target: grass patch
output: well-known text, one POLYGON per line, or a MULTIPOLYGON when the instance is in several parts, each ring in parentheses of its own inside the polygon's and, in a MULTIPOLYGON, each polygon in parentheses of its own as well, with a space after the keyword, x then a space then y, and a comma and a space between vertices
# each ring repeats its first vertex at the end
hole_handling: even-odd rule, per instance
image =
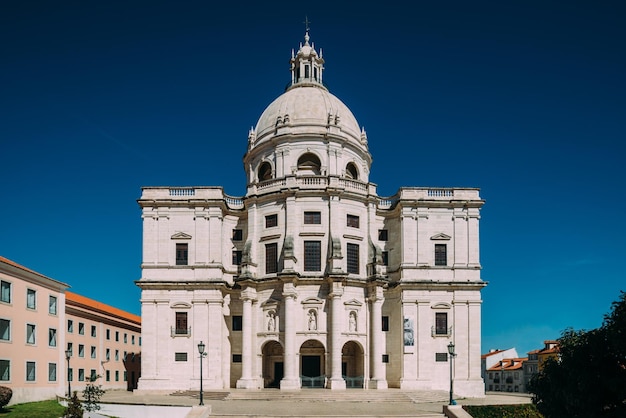
POLYGON ((27 403, 11 405, 0 410, 0 417, 21 418, 31 418, 35 417, 42 418, 59 418, 64 414, 65 408, 59 404, 56 400, 49 400, 45 401, 27 403))
POLYGON ((536 409, 535 405, 529 404, 525 404, 521 405, 487 405, 483 406, 473 405, 464 405, 463 409, 469 413, 474 418, 544 418, 536 409))

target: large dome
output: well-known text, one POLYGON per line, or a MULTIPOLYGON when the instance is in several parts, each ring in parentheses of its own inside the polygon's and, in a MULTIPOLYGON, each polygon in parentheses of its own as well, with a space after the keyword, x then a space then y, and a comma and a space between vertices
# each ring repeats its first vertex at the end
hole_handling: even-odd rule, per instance
POLYGON ((256 145, 263 143, 275 135, 278 127, 287 127, 291 134, 300 134, 325 135, 331 126, 339 128, 339 135, 347 137, 345 139, 361 145, 361 132, 358 122, 348 107, 340 100, 320 85, 312 83, 310 85, 302 84, 295 85, 276 99, 267 107, 258 120, 255 131, 256 135, 256 145))

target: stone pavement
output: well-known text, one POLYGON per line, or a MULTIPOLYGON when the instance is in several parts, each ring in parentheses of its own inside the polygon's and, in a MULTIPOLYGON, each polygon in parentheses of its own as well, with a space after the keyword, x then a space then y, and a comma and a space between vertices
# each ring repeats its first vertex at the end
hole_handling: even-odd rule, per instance
MULTIPOLYGON (((323 389, 306 389, 295 391, 282 391, 274 389, 252 390, 242 390, 232 389, 228 391, 212 391, 203 393, 203 401, 209 414, 202 415, 195 407, 196 416, 205 416, 225 418, 246 417, 264 418, 269 417, 334 417, 338 418, 353 417, 442 417, 443 406, 448 403, 449 393, 442 391, 406 391, 397 389, 377 390, 349 389, 345 391, 334 391, 323 389)), ((111 390, 106 392, 101 401, 104 404, 143 405, 188 407, 184 411, 199 404, 199 392, 190 391, 163 395, 111 390)), ((471 399, 457 399, 458 404, 486 405, 530 403, 530 398, 527 394, 490 393, 485 398, 471 399)), ((143 417, 174 416, 169 414, 162 415, 152 408, 152 413, 143 417)))

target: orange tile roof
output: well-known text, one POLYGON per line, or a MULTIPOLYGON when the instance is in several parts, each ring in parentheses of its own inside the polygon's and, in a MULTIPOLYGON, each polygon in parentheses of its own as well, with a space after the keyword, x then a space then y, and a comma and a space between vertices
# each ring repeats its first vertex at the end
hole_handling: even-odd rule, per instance
POLYGON ((488 371, 497 371, 506 370, 504 371, 517 370, 522 369, 524 362, 528 360, 528 358, 511 358, 509 359, 504 359, 495 365, 488 369, 488 371))
POLYGON ((66 303, 71 302, 91 308, 107 314, 119 317, 130 321, 135 322, 140 325, 141 323, 141 317, 111 306, 105 304, 83 296, 68 291, 64 294, 66 294, 66 303))
POLYGON ((13 261, 2 256, 0 256, 0 262, 4 262, 4 263, 25 271, 36 275, 40 277, 60 284, 66 287, 69 287, 69 285, 65 283, 59 281, 46 276, 33 270, 28 268, 13 261))

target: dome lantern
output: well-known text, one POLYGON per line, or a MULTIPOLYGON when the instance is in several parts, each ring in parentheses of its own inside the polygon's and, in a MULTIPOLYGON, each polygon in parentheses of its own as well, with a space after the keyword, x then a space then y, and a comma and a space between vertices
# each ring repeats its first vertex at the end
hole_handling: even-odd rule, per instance
POLYGON ((304 39, 304 44, 301 44, 296 54, 292 53, 292 57, 290 61, 291 66, 291 82, 287 89, 288 90, 299 85, 307 85, 316 84, 323 88, 323 79, 322 77, 324 60, 321 55, 318 55, 314 47, 309 43, 310 39, 308 26, 307 26, 304 39))

